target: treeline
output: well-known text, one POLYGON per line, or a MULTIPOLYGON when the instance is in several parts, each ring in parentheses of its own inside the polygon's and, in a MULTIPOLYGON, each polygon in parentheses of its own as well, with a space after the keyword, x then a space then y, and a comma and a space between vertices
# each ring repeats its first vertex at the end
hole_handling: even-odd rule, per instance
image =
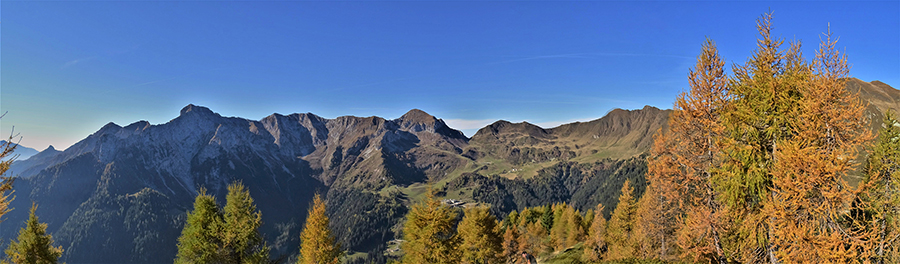
POLYGON ((617 206, 608 221, 602 212, 606 210, 602 204, 583 212, 564 202, 512 211, 501 221, 489 213, 489 208, 481 205, 464 208, 452 207, 438 200, 432 193, 425 200, 413 206, 404 224, 402 245, 403 255, 399 263, 535 263, 539 259, 546 263, 599 263, 638 262, 642 259, 655 259, 659 252, 648 251, 652 226, 646 224, 658 213, 647 209, 655 208, 653 196, 644 196, 638 200, 630 182, 626 181, 623 185, 617 206))

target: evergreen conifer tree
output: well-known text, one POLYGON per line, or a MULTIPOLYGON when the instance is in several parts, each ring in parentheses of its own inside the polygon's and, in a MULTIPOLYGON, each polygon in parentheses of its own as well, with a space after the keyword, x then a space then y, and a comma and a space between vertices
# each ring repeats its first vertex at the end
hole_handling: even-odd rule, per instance
POLYGON ((885 116, 878 138, 867 160, 865 170, 866 176, 861 187, 860 200, 855 218, 859 225, 864 227, 867 242, 861 253, 863 259, 873 263, 896 263, 900 262, 900 230, 900 122, 894 113, 888 112, 885 116))
POLYGON ((31 208, 29 218, 26 222, 26 226, 20 230, 17 241, 12 241, 5 251, 6 257, 3 263, 28 264, 48 264, 57 263, 58 258, 61 257, 63 251, 62 247, 52 247, 53 240, 51 235, 46 233, 47 223, 40 223, 35 213, 37 205, 33 204, 31 208))
POLYGON ((194 210, 187 213, 187 221, 181 235, 178 239, 178 252, 174 263, 213 263, 222 262, 221 249, 222 249, 221 230, 223 223, 222 216, 213 196, 206 194, 206 190, 201 188, 199 194, 195 199, 194 210))
POLYGON ((543 213, 540 220, 541 224, 544 228, 546 232, 550 232, 554 222, 554 212, 550 206, 544 206, 542 207, 541 208, 543 213))
POLYGON ((222 231, 223 236, 221 237, 225 251, 224 256, 227 263, 266 263, 269 259, 269 249, 262 237, 258 229, 261 224, 261 213, 257 211, 256 207, 251 196, 246 188, 242 183, 237 182, 228 185, 228 193, 226 197, 226 204, 223 210, 224 227, 222 231))
POLYGON ((226 205, 221 211, 218 207, 213 196, 207 195, 205 189, 201 189, 199 194, 195 199, 194 210, 188 214, 187 221, 181 235, 178 240, 178 252, 175 263, 216 263, 239 264, 268 263, 269 259, 269 251, 258 230, 261 223, 261 214, 257 211, 252 199, 244 186, 240 183, 233 183, 228 186, 229 193, 226 197, 226 205))
POLYGON ((340 249, 339 245, 335 244, 335 238, 331 233, 329 227, 329 219, 326 215, 326 207, 319 194, 315 194, 313 203, 308 212, 306 223, 301 235, 300 257, 297 264, 337 264, 342 253, 340 249))

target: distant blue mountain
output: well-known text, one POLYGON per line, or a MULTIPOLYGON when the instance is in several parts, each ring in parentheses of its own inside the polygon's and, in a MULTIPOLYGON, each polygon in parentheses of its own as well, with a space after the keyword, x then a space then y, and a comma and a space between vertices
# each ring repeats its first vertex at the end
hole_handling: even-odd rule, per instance
MULTIPOLYGON (((13 154, 15 155, 19 155, 17 159, 15 160, 19 160, 19 161, 27 159, 36 154, 40 152, 39 151, 35 149, 27 147, 20 145, 18 145, 14 151, 13 154)), ((0 146, 1 146, 6 144, 6 140, 0 140, 0 146)), ((12 158, 12 154, 11 156, 5 157, 2 160, 4 161, 10 158, 12 158)))

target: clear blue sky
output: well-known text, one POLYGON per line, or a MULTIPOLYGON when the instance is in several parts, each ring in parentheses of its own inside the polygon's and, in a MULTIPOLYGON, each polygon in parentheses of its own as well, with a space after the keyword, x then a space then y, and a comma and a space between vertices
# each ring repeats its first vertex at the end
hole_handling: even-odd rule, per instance
POLYGON ((774 12, 775 36, 804 41, 806 57, 812 57, 820 36, 831 25, 852 65, 851 75, 866 81, 878 80, 900 87, 900 1, 777 2, 637 1, 560 2, 556 1, 351 1, 345 2, 261 1, 2 1, 0 15, 0 111, 9 113, 0 122, 0 135, 7 136, 12 126, 24 137, 21 144, 43 150, 50 144, 62 150, 112 121, 123 126, 142 119, 158 125, 176 117, 181 108, 190 103, 206 106, 223 115, 259 119, 273 113, 311 112, 327 118, 349 115, 395 118, 416 107, 445 120, 471 137, 477 128, 496 120, 527 121, 549 127, 565 122, 597 119, 613 108, 634 109, 649 105, 670 109, 675 96, 687 87, 686 75, 707 36, 715 41, 727 62, 743 63, 755 47, 755 19, 770 9, 774 12))

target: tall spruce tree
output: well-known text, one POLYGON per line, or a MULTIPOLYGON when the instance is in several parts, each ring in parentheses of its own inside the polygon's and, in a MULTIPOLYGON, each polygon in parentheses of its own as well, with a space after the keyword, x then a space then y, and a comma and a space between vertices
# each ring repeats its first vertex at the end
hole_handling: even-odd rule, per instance
POLYGON ((178 239, 178 252, 174 263, 219 263, 224 262, 220 254, 223 247, 221 236, 224 221, 213 196, 206 194, 206 190, 201 187, 199 195, 195 198, 193 211, 187 213, 187 221, 181 235, 178 239))
POLYGON ((855 218, 859 226, 863 227, 867 238, 866 244, 861 252, 862 258, 872 263, 900 263, 900 209, 900 122, 894 113, 888 112, 885 117, 876 142, 868 158, 865 169, 866 177, 861 186, 859 203, 857 207, 855 218))
POLYGON ((484 205, 468 208, 464 211, 464 215, 457 229, 461 242, 459 249, 461 253, 461 263, 470 264, 478 264, 501 263, 503 250, 502 245, 503 243, 499 226, 496 219, 484 205))
POLYGON ((215 263, 238 264, 267 263, 269 259, 269 248, 265 244, 258 229, 261 224, 261 214, 257 210, 247 189, 240 183, 229 184, 226 199, 226 205, 221 211, 217 206, 214 197, 206 194, 206 190, 201 188, 199 195, 195 198, 194 210, 188 214, 187 222, 178 241, 178 252, 175 263, 215 263))
POLYGON ((425 200, 413 205, 407 216, 403 231, 404 242, 401 246, 404 252, 402 263, 410 264, 427 263, 443 264, 458 263, 460 259, 459 244, 459 236, 457 236, 455 228, 457 220, 457 213, 451 208, 442 204, 434 195, 430 190, 425 200))
POLYGON ((269 249, 262 237, 258 229, 261 224, 261 213, 257 211, 256 207, 251 196, 245 186, 239 182, 229 184, 223 218, 224 224, 221 237, 225 251, 224 256, 227 263, 266 263, 269 259, 269 249))
POLYGON ((47 223, 40 223, 35 213, 37 205, 33 204, 31 208, 29 218, 26 222, 26 226, 20 231, 16 241, 12 241, 5 251, 6 258, 2 263, 29 264, 48 264, 57 263, 58 258, 61 257, 63 250, 61 246, 57 247, 53 247, 53 240, 51 235, 46 233, 47 223))
POLYGON ((304 228, 301 235, 300 257, 297 264, 337 264, 342 254, 340 246, 335 243, 335 238, 332 234, 329 228, 329 219, 326 215, 326 208, 325 204, 318 193, 314 197, 312 206, 310 207, 304 228))

